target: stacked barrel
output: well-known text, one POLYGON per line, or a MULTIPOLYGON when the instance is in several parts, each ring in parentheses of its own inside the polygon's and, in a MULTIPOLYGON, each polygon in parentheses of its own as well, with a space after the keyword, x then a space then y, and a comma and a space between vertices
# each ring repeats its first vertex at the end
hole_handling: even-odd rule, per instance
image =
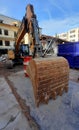
POLYGON ((63 92, 67 92, 68 90, 69 73, 69 67, 68 63, 66 59, 62 57, 57 57, 53 58, 42 58, 32 59, 29 63, 28 68, 27 66, 27 71, 31 79, 33 86, 34 93, 36 105, 39 106, 40 103, 48 103, 49 99, 54 98, 52 99, 56 99, 56 96, 59 95, 61 96, 63 93, 63 92))

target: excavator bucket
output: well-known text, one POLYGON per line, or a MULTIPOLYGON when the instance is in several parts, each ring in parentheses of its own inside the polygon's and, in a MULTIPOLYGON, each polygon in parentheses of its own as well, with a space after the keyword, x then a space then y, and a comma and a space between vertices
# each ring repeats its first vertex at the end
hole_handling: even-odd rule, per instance
POLYGON ((56 99, 57 94, 58 95, 62 96, 63 92, 67 92, 68 90, 69 73, 69 67, 68 63, 66 59, 62 57, 57 57, 53 58, 40 58, 32 59, 29 63, 28 68, 27 66, 27 71, 32 82, 34 93, 35 98, 35 102, 37 106, 38 107, 40 103, 48 103, 49 99, 56 99))

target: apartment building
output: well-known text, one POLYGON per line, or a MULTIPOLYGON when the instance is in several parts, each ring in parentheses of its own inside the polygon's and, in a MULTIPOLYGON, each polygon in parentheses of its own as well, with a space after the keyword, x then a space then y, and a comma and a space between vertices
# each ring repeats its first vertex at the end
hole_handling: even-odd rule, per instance
POLYGON ((73 42, 75 42, 79 41, 79 28, 76 28, 72 29, 67 32, 59 34, 57 36, 62 39, 73 42))
POLYGON ((6 53, 8 49, 13 49, 14 47, 16 34, 21 23, 20 21, 13 18, 8 17, 1 14, 0 15, 0 53, 6 53))
POLYGON ((79 28, 74 28, 76 29, 73 29, 69 31, 68 32, 68 40, 74 42, 79 41, 79 28))
POLYGON ((57 35, 58 37, 58 38, 66 40, 68 39, 68 33, 62 33, 57 35))

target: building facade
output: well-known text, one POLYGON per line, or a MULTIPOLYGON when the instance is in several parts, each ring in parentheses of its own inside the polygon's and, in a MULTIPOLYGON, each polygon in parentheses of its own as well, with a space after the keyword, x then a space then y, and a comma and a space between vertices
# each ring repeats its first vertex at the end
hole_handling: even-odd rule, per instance
POLYGON ((0 53, 7 53, 5 52, 9 49, 13 49, 14 47, 16 34, 21 23, 20 21, 6 16, 2 15, 0 15, 0 53))
POLYGON ((65 33, 58 34, 57 36, 62 39, 73 42, 78 42, 79 40, 79 28, 76 28, 72 29, 65 33))

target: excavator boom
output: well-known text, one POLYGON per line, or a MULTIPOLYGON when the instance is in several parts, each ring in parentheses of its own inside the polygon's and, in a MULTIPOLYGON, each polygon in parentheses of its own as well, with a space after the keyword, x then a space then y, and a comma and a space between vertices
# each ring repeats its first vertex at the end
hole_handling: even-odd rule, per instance
POLYGON ((15 43, 16 41, 16 50, 18 54, 19 46, 19 45, 25 34, 28 33, 33 34, 33 29, 32 20, 33 18, 36 19, 36 15, 34 13, 34 9, 32 5, 30 3, 28 6, 27 4, 25 16, 23 17, 22 22, 19 29, 17 35, 15 43))

